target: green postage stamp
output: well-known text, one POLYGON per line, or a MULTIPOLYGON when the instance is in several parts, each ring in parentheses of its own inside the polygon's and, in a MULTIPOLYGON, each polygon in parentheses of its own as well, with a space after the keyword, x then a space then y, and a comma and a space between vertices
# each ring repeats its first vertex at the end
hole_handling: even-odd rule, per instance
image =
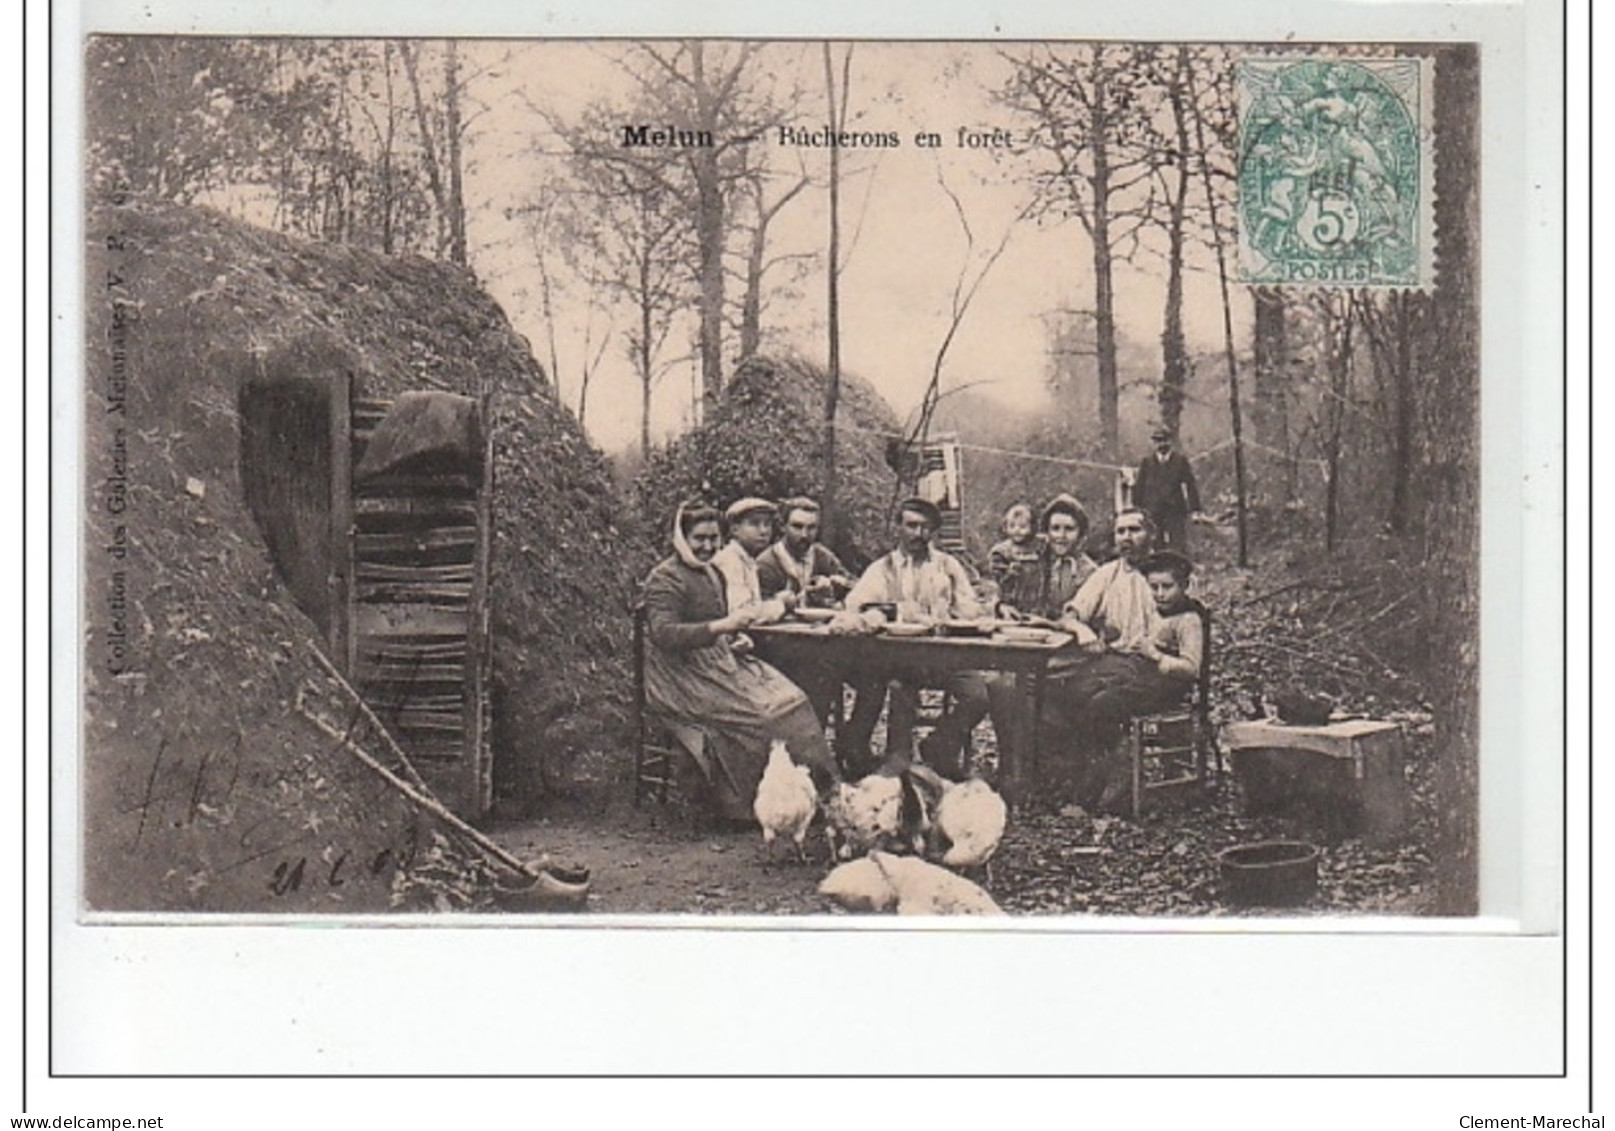
POLYGON ((1236 65, 1239 125, 1238 211, 1241 278, 1256 284, 1421 288, 1430 285, 1432 240, 1431 60, 1422 57, 1354 58, 1311 55, 1304 58, 1245 58, 1236 65))

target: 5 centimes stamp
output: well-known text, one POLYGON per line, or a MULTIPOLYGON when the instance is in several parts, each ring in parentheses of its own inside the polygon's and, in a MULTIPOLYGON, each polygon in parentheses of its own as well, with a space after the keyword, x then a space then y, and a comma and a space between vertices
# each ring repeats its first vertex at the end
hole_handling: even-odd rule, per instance
POLYGON ((1310 57, 1240 59, 1236 71, 1239 112, 1238 209, 1241 277, 1250 283, 1416 288, 1430 285, 1431 242, 1430 59, 1420 58, 1371 59, 1310 57))

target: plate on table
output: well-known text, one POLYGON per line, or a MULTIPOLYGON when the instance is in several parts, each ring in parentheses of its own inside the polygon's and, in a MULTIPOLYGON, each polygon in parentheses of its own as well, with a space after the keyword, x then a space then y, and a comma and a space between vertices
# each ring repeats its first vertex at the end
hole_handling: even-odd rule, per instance
POLYGON ((941 635, 952 637, 981 637, 991 635, 996 626, 995 622, 975 620, 949 620, 940 623, 939 630, 941 635))
POLYGON ((809 623, 827 623, 839 614, 837 610, 823 608, 799 607, 793 611, 793 617, 798 620, 809 623))
POLYGON ((1008 643, 1047 644, 1054 640, 1057 634, 1053 630, 1029 626, 1012 625, 1003 627, 995 634, 996 638, 1008 643))
POLYGON ((923 624, 902 622, 894 622, 883 625, 883 632, 887 635, 897 637, 916 637, 930 635, 933 630, 932 626, 923 624))

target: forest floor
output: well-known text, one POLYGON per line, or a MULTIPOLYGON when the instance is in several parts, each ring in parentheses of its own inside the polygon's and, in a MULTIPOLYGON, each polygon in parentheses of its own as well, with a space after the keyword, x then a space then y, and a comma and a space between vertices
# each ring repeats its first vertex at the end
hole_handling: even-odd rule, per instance
MULTIPOLYGON (((1241 786, 1227 773, 1205 790, 1197 802, 1161 807, 1138 818, 1095 816, 1074 805, 1028 807, 1014 814, 985 885, 1004 910, 1018 913, 1147 916, 1424 914, 1430 909, 1431 877, 1427 739, 1413 739, 1408 760, 1412 821, 1395 839, 1373 841, 1350 831, 1334 834, 1314 813, 1245 815, 1241 786), (1318 893, 1306 904, 1279 912, 1244 911, 1222 902, 1216 852, 1234 845, 1273 839, 1303 839, 1321 848, 1318 893)), ((539 818, 501 823, 489 829, 495 840, 525 859, 544 855, 591 868, 593 883, 589 909, 599 913, 816 914, 835 910, 815 890, 831 865, 824 841, 810 838, 807 864, 778 849, 770 861, 756 831, 712 830, 680 802, 632 808, 624 789, 606 795, 580 796, 550 805, 539 818)))

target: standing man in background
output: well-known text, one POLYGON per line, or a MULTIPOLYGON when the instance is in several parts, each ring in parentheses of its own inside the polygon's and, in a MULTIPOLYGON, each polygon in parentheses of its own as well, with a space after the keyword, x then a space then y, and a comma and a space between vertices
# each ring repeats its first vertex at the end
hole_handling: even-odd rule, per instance
POLYGON ((1191 515, 1199 519, 1202 511, 1197 484, 1189 460, 1180 452, 1175 451, 1173 433, 1163 425, 1151 432, 1155 452, 1143 460, 1137 470, 1132 503, 1150 514, 1157 527, 1157 546, 1187 553, 1186 523, 1191 515))

